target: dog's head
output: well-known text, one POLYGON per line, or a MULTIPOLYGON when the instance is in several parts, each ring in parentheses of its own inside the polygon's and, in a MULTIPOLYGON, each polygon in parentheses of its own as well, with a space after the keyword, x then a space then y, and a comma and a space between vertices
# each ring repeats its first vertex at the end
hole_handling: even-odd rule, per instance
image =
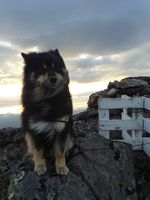
POLYGON ((66 87, 68 86, 69 82, 69 78, 67 70, 64 62, 58 50, 57 49, 55 50, 51 50, 47 52, 37 53, 28 53, 30 54, 21 53, 24 59, 25 64, 24 73, 24 82, 31 88, 33 88, 34 92, 34 93, 39 99, 43 97, 44 96, 54 96, 66 87))

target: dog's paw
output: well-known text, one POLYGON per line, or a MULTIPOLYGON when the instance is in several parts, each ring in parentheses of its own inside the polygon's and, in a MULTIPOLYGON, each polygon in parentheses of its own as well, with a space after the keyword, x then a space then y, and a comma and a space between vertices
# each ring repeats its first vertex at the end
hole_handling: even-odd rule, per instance
POLYGON ((46 171, 47 170, 46 166, 42 165, 38 165, 37 167, 36 165, 34 171, 36 171, 38 175, 43 175, 46 171))
POLYGON ((56 173, 59 175, 67 175, 69 171, 69 169, 65 166, 63 167, 57 167, 56 169, 56 173))

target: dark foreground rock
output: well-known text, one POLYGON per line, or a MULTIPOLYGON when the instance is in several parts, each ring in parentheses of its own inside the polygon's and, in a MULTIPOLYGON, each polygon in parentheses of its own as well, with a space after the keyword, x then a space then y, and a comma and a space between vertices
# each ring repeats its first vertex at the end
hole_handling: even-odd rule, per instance
POLYGON ((97 116, 91 114, 89 118, 79 119, 79 114, 74 123, 74 125, 77 135, 77 143, 70 153, 67 160, 67 164, 70 170, 69 174, 66 176, 57 176, 53 167, 48 161, 48 172, 44 175, 40 177, 35 173, 33 171, 33 164, 30 158, 26 154, 24 141, 22 137, 20 129, 17 130, 13 129, 4 129, 0 131, 0 144, 2 145, 0 150, 1 154, 1 164, 0 187, 2 188, 0 194, 0 199, 5 200, 5 199, 16 200, 61 200, 110 200, 108 199, 117 200, 137 200, 134 175, 133 156, 131 147, 122 143, 117 143, 111 144, 103 138, 98 135, 97 127, 98 128, 97 116))

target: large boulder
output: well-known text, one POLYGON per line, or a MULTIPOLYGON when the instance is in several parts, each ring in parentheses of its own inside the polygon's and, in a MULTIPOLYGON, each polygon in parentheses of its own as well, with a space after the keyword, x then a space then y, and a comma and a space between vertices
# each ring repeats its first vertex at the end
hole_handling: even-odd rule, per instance
POLYGON ((112 98, 117 97, 121 97, 121 95, 126 95, 131 97, 136 96, 150 96, 150 77, 144 77, 140 76, 142 77, 130 77, 120 80, 122 81, 117 81, 111 82, 108 84, 107 89, 103 91, 99 91, 93 94, 91 94, 87 103, 89 108, 96 108, 98 105, 98 99, 107 97, 112 98))
POLYGON ((5 144, 2 149, 1 162, 2 163, 0 179, 1 187, 6 189, 6 185, 8 185, 7 193, 2 190, 0 199, 19 200, 31 200, 35 199, 44 200, 71 200, 69 199, 78 200, 98 200, 96 199, 105 200, 109 199, 116 200, 137 200, 136 192, 136 188, 135 184, 132 151, 131 147, 122 143, 110 143, 98 134, 98 119, 93 110, 93 116, 88 117, 83 113, 74 118, 74 128, 76 135, 76 143, 69 155, 67 159, 67 164, 70 170, 69 174, 66 176, 57 176, 54 169, 54 166, 48 162, 48 170, 46 174, 39 177, 33 170, 33 163, 26 153, 26 149, 20 129, 16 130, 6 129, 0 132, 4 136, 0 138, 1 145, 3 143, 2 140, 4 140, 5 144), (7 178, 5 187, 2 187, 4 176, 6 180, 7 178))

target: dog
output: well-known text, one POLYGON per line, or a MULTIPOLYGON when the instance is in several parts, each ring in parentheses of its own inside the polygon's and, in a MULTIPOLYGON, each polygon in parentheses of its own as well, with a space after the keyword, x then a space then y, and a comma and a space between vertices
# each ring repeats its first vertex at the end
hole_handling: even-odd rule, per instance
POLYGON ((50 150, 53 154, 55 161, 56 173, 59 175, 66 175, 69 171, 66 165, 66 161, 65 157, 67 152, 71 149, 73 145, 72 132, 72 102, 71 95, 69 89, 69 76, 63 59, 58 50, 57 49, 44 52, 36 53, 38 52, 21 53, 25 64, 24 69, 23 79, 22 100, 23 109, 22 114, 22 126, 28 151, 32 156, 34 163, 34 169, 38 175, 42 175, 47 171, 45 153, 46 149, 50 150))

